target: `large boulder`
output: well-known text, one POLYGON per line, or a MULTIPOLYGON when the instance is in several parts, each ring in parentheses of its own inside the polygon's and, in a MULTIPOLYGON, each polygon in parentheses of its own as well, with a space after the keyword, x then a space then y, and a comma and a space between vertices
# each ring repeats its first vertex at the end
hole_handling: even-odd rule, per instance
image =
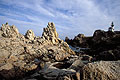
POLYGON ((83 79, 81 80, 119 80, 120 76, 120 61, 102 61, 98 62, 90 63, 84 66, 83 69, 83 78, 82 76, 83 79))

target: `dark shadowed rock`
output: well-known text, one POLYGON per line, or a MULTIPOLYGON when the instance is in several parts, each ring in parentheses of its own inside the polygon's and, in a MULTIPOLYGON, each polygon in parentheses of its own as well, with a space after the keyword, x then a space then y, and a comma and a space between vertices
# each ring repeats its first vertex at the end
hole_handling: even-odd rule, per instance
POLYGON ((96 30, 93 35, 92 37, 85 37, 84 35, 80 34, 79 34, 76 36, 75 37, 73 40, 70 40, 70 39, 66 41, 69 45, 76 47, 84 48, 88 48, 90 49, 82 50, 78 53, 81 54, 79 53, 83 54, 86 54, 92 56, 94 60, 105 60, 109 61, 109 60, 111 61, 116 60, 120 60, 120 54, 119 56, 120 51, 118 50, 120 50, 119 45, 120 47, 120 31, 116 31, 112 32, 113 31, 96 30))

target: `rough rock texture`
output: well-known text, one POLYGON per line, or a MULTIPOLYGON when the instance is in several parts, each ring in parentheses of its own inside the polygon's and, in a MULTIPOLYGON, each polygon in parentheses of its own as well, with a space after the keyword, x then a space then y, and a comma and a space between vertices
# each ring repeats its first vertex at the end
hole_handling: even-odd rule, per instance
MULTIPOLYGON (((65 79, 69 80, 78 80, 80 79, 76 79, 79 78, 80 76, 77 77, 76 75, 76 71, 71 69, 64 69, 64 66, 63 69, 60 69, 54 66, 54 65, 58 66, 57 65, 59 66, 63 64, 61 64, 57 62, 58 63, 52 63, 54 64, 48 63, 51 65, 46 65, 44 69, 39 72, 40 73, 45 76, 43 77, 50 80, 52 79, 53 80, 67 80, 65 79), (75 76, 77 78, 75 79, 74 77, 72 76, 75 76), (66 75, 66 79, 65 77, 66 75), (47 74, 47 75, 46 76, 46 74, 47 74), (70 76, 72 77, 69 77, 70 76)), ((66 65, 65 63, 64 65, 66 65)))
POLYGON ((18 36, 19 32, 17 28, 16 29, 15 25, 9 26, 7 22, 6 24, 2 24, 1 30, 2 32, 2 36, 7 37, 9 38, 18 36))
POLYGON ((25 37, 31 40, 34 40, 35 36, 33 31, 32 30, 28 30, 25 35, 25 37))
POLYGON ((93 53, 89 55, 95 55, 97 60, 119 60, 120 58, 120 53, 119 55, 120 51, 119 52, 120 48, 119 45, 120 47, 120 41, 119 43, 120 39, 120 34, 115 31, 116 32, 108 32, 110 31, 107 32, 99 30, 96 30, 93 36, 92 43, 93 41, 93 43, 90 48, 91 48, 90 52, 88 51, 90 53, 93 53))
POLYGON ((84 66, 83 69, 83 79, 81 80, 119 80, 120 78, 120 61, 102 61, 98 62, 90 63, 84 66))
POLYGON ((58 43, 58 33, 56 31, 55 25, 56 24, 52 23, 49 22, 46 29, 45 27, 43 30, 44 31, 42 35, 45 39, 50 40, 51 40, 54 45, 57 41, 58 43))
MULTIPOLYGON (((52 23, 48 23, 48 27, 44 28, 43 33, 41 37, 37 37, 35 36, 33 31, 29 29, 25 35, 20 34, 15 26, 11 26, 7 23, 3 24, 0 30, 0 79, 3 80, 32 80, 60 80, 119 80, 120 74, 120 61, 110 61, 112 62, 107 61, 103 61, 91 63, 92 60, 94 56, 92 57, 88 55, 84 54, 85 55, 79 55, 81 54, 76 55, 75 52, 70 49, 68 44, 59 38, 58 37, 58 33, 56 32, 55 25, 52 23)), ((103 50, 103 52, 97 53, 92 53, 90 54, 95 54, 96 59, 101 59, 101 58, 109 60, 115 58, 113 59, 118 60, 120 56, 119 55, 120 48, 119 43, 120 39, 119 32, 115 33, 115 35, 109 32, 110 36, 110 38, 106 37, 102 39, 103 34, 108 34, 97 30, 93 37, 86 38, 84 35, 80 34, 74 39, 78 41, 81 40, 80 43, 85 45, 87 45, 83 43, 90 41, 88 43, 95 42, 92 46, 88 46, 93 48, 91 49, 99 48, 93 46, 94 45, 98 44, 100 45, 98 45, 100 49, 96 51, 102 50, 101 51, 103 50), (110 47, 105 48, 107 46, 109 46, 109 44, 114 44, 109 48, 110 47), (104 42, 104 40, 109 43, 106 44, 104 42), (103 44, 107 45, 105 47, 103 45, 101 49, 101 47, 103 44), (97 37, 97 36, 101 36, 102 37, 97 37), (103 42, 100 41, 103 40, 103 42)), ((69 40, 69 37, 65 39, 69 40)), ((90 52, 94 52, 93 50, 90 52)), ((91 44, 86 43, 89 45, 91 44)))
POLYGON ((75 70, 71 68, 69 68, 70 66, 70 64, 65 62, 56 62, 52 63, 50 62, 46 62, 41 70, 31 75, 29 76, 31 77, 26 77, 24 78, 25 80, 30 79, 35 79, 40 80, 38 79, 47 80, 80 80, 80 73, 75 70))
POLYGON ((75 54, 69 47, 67 43, 62 40, 58 38, 58 33, 56 32, 55 25, 52 23, 48 23, 48 24, 47 28, 44 28, 43 35, 42 37, 35 37, 34 33, 32 30, 28 30, 25 36, 19 33, 17 28, 15 26, 11 26, 7 23, 5 24, 3 24, 0 30, 0 78, 3 79, 17 79, 25 76, 29 74, 27 73, 33 73, 37 68, 38 70, 39 66, 40 63, 42 68, 42 62, 48 62, 63 61, 67 59, 70 55, 74 55, 75 54), (8 74, 5 73, 9 72, 8 73, 8 74))

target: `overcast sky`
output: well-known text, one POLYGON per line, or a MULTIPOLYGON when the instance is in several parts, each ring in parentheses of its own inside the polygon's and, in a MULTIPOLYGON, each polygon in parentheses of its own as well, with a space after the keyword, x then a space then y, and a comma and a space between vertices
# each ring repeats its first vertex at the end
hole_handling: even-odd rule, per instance
POLYGON ((107 30, 111 23, 113 21, 115 25, 115 30, 120 30, 120 0, 0 0, 0 25, 3 24, 5 24, 7 21, 11 26, 12 24, 16 25, 19 30, 20 33, 25 34, 25 33, 28 29, 32 29, 34 32, 36 36, 41 36, 43 31, 43 27, 46 27, 49 21, 50 22, 54 22, 56 27, 57 32, 59 33, 59 37, 63 39, 67 36, 70 38, 72 38, 76 35, 80 33, 82 33, 88 36, 92 35, 94 31, 94 30, 98 29, 107 30))

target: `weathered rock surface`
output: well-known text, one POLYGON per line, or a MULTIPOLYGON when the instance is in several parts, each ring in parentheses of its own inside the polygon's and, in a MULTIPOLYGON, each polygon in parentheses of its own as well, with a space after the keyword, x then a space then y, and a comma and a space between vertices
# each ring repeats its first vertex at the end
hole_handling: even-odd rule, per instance
POLYGON ((102 61, 98 62, 90 63, 84 66, 83 69, 83 76, 82 80, 119 80, 120 78, 120 61, 102 61))
POLYGON ((51 40, 51 41, 54 45, 57 41, 58 43, 58 33, 56 31, 55 24, 51 22, 52 23, 49 22, 46 29, 45 27, 43 30, 44 31, 42 35, 45 39, 50 40, 51 40))
POLYGON ((26 76, 25 80, 29 78, 29 79, 36 79, 40 77, 41 75, 42 77, 42 79, 49 80, 80 80, 80 73, 74 70, 75 69, 70 69, 69 66, 66 65, 70 65, 69 64, 61 62, 54 62, 56 63, 47 62, 47 64, 46 62, 43 68, 43 69, 36 73, 31 75, 31 78, 29 77, 27 78, 26 76))
POLYGON ((18 79, 27 75, 29 72, 32 73, 37 69, 39 68, 39 65, 40 63, 42 68, 42 62, 48 62, 48 61, 52 62, 59 61, 63 61, 67 59, 70 55, 74 55, 75 53, 69 47, 67 43, 62 40, 58 38, 58 34, 56 31, 55 25, 52 23, 48 23, 48 24, 47 28, 44 28, 43 35, 42 37, 37 37, 35 36, 33 31, 29 29, 25 35, 20 34, 18 30, 15 26, 11 26, 7 23, 5 24, 3 24, 0 30, 0 78, 3 79, 18 79), (8 71, 8 75, 7 73, 8 71))
MULTIPOLYGON (((39 72, 43 75, 44 75, 44 78, 46 78, 50 80, 50 79, 54 80, 64 80, 64 78, 63 76, 67 75, 72 75, 70 76, 75 75, 76 75, 76 71, 75 71, 71 69, 64 69, 64 68, 63 66, 63 69, 59 69, 58 66, 57 67, 57 69, 54 65, 58 65, 61 66, 62 64, 58 63, 53 63, 51 64, 50 62, 50 65, 46 65, 44 69, 39 72), (47 74, 47 75, 46 76, 46 74, 47 74), (62 79, 62 78, 63 78, 63 79, 62 79)), ((68 79, 72 80, 69 76, 68 77, 68 79)), ((65 66, 67 64, 63 64, 65 66)))
MULTIPOLYGON (((90 55, 82 54, 84 55, 78 54, 76 56, 75 52, 70 49, 68 44, 59 38, 58 39, 58 34, 56 31, 55 25, 52 23, 48 23, 48 27, 44 28, 43 33, 41 37, 36 37, 33 31, 29 29, 25 35, 20 34, 16 27, 15 26, 11 26, 7 23, 3 24, 0 30, 0 79, 3 80, 32 80, 40 80, 38 79, 45 80, 119 80, 120 74, 120 61, 104 61, 97 62, 91 63, 92 59, 94 58, 93 54, 95 55, 95 58, 104 60, 104 58, 109 60, 114 57, 116 59, 114 60, 118 60, 120 56, 119 55, 120 48, 119 43, 120 37, 118 31, 116 36, 114 33, 111 37, 111 32, 109 39, 108 37, 102 38, 103 35, 100 37, 96 37, 101 35, 100 34, 107 34, 102 31, 95 31, 98 32, 94 34, 94 37, 86 37, 82 34, 79 34, 74 40, 85 46, 88 45, 93 44, 92 46, 88 46, 93 49, 98 48, 93 46, 94 45, 99 44, 100 47, 105 42, 101 42, 101 40, 108 42, 110 43, 105 45, 109 46, 107 45, 112 44, 115 46, 105 49, 104 51, 104 47, 97 50, 103 50, 103 53, 102 51, 97 55, 96 53, 91 53, 90 55), (89 40, 89 44, 84 42, 88 42, 89 40), (91 41, 95 43, 91 43, 91 42, 91 41)), ((70 38, 66 38, 67 41, 70 38)))
POLYGON ((2 36, 7 37, 9 38, 18 36, 19 32, 17 28, 16 29, 15 25, 9 26, 7 22, 6 24, 2 24, 1 30, 2 32, 2 36))
POLYGON ((34 40, 35 36, 33 31, 32 30, 28 30, 25 35, 25 37, 31 40, 34 40))
POLYGON ((120 74, 120 61, 103 61, 91 63, 80 62, 82 61, 78 59, 78 61, 77 59, 74 63, 73 62, 71 66, 67 66, 65 69, 65 66, 69 64, 65 63, 64 65, 62 62, 58 62, 52 63, 48 62, 44 65, 43 69, 36 73, 31 75, 31 77, 27 78, 25 78, 25 80, 30 79, 39 79, 42 75, 42 79, 49 80, 119 80, 120 74))

